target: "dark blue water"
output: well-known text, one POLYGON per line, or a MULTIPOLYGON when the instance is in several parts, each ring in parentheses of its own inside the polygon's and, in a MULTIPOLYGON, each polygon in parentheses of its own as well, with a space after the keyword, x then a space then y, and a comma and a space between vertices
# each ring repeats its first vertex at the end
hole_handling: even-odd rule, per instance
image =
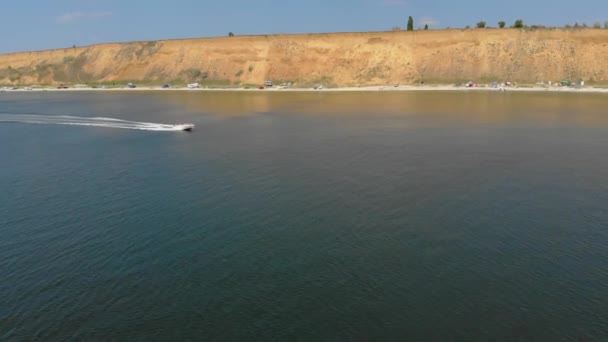
POLYGON ((0 341, 152 341, 156 340, 263 341, 608 341, 608 98, 604 95, 563 94, 423 93, 266 94, 260 93, 157 93, 111 93, 0 94, 0 115, 24 115, 104 117, 159 123, 195 122, 197 131, 189 133, 41 124, 0 123, 0 341))

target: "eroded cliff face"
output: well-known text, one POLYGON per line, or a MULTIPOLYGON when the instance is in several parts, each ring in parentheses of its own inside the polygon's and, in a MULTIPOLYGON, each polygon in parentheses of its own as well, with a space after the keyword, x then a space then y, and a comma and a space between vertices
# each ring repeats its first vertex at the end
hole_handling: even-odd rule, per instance
POLYGON ((407 84, 423 81, 427 83, 450 83, 470 80, 482 82, 497 80, 502 81, 531 82, 565 79, 608 82, 608 30, 591 29, 581 30, 546 30, 484 29, 480 30, 451 30, 400 32, 341 33, 329 34, 250 36, 108 44, 46 51, 28 52, 0 55, 0 84, 40 84, 122 82, 128 81, 147 82, 198 82, 210 84, 260 84, 265 80, 290 81, 302 86, 317 84, 336 86, 407 84))

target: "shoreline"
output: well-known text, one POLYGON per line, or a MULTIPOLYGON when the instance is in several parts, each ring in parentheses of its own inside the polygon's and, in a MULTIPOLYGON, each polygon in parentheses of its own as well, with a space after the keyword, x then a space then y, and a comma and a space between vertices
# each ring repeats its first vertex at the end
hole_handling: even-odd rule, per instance
POLYGON ((173 92, 177 91, 198 92, 389 92, 422 91, 444 91, 477 92, 481 91, 496 92, 540 92, 563 93, 608 93, 608 88, 582 87, 584 88, 534 86, 528 87, 502 87, 498 88, 484 87, 461 87, 450 85, 423 85, 419 86, 415 85, 391 86, 385 86, 344 87, 330 88, 319 88, 274 87, 261 89, 240 87, 236 88, 200 88, 174 87, 165 89, 160 87, 146 86, 134 88, 123 87, 107 88, 97 88, 89 87, 69 88, 65 89, 37 87, 4 88, 0 88, 0 93, 4 92, 9 93, 52 92, 133 92, 152 91, 173 92))

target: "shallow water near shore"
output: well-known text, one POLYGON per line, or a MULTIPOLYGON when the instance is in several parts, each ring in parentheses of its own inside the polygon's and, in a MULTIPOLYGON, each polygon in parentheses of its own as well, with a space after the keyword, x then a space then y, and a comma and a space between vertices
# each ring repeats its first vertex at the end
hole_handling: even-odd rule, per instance
POLYGON ((295 93, 181 92, 93 93, 0 93, 0 117, 10 118, 0 126, 0 341, 131 340, 228 340, 418 340, 423 341, 608 340, 608 96, 598 94, 421 92, 409 93, 295 93), (193 122, 196 126, 194 133, 18 122, 18 115, 59 117, 100 118, 161 125, 193 122))

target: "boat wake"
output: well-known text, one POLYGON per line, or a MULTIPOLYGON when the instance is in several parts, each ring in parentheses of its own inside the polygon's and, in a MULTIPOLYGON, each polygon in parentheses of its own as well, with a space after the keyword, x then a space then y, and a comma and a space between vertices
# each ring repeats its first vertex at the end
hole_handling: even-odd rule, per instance
POLYGON ((4 114, 0 113, 0 123, 13 123, 36 124, 64 125, 79 126, 86 126, 123 129, 154 131, 183 131, 187 125, 180 124, 176 125, 156 123, 131 121, 113 118, 99 117, 82 117, 61 115, 63 116, 45 115, 21 114, 4 114))

